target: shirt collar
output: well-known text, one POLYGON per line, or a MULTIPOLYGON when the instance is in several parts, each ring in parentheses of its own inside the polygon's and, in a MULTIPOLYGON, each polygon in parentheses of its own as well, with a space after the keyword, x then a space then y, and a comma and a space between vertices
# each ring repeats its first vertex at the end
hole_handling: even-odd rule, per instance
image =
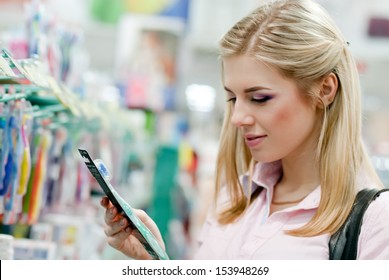
MULTIPOLYGON (((267 196, 266 200, 269 202, 271 201, 273 194, 274 187, 279 180, 282 175, 282 168, 281 161, 274 161, 276 162, 264 163, 258 163, 255 165, 251 184, 252 184, 252 188, 251 192, 253 192, 260 187, 267 190, 267 196)), ((297 205, 293 207, 288 208, 288 210, 305 209, 313 209, 318 207, 320 200, 321 194, 321 190, 320 186, 318 186, 302 201, 297 205)), ((249 175, 245 174, 243 177, 243 184, 244 192, 247 197, 248 190, 248 186, 249 175)))
POLYGON ((261 186, 265 188, 270 189, 274 187, 277 182, 278 182, 282 175, 282 170, 281 161, 274 161, 276 162, 264 163, 257 163, 255 166, 252 179, 254 183, 258 186, 261 186))
MULTIPOLYGON (((267 190, 266 199, 269 204, 272 198, 274 187, 282 175, 282 168, 281 161, 275 161, 268 163, 258 163, 255 165, 251 183, 252 187, 251 193, 261 187, 267 190)), ((320 184, 302 201, 297 205, 284 210, 287 211, 292 211, 298 209, 313 209, 318 207, 320 202, 321 194, 321 189, 320 184)), ((360 170, 357 175, 357 182, 358 190, 367 186, 378 186, 372 183, 375 181, 369 177, 364 170, 360 170)), ((248 197, 248 185, 249 175, 245 174, 243 177, 243 184, 244 192, 248 197)))

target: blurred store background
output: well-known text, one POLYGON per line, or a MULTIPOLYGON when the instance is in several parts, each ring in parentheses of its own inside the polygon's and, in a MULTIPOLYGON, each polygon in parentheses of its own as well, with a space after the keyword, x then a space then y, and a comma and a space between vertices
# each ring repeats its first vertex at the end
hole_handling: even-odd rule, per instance
MULTIPOLYGON (((0 258, 31 259, 126 259, 123 255, 110 248, 106 243, 103 231, 103 212, 99 204, 101 191, 89 174, 77 150, 78 146, 88 149, 93 158, 102 158, 112 173, 112 183, 126 200, 135 207, 144 209, 154 218, 161 230, 172 259, 190 259, 194 243, 213 193, 213 171, 225 101, 220 80, 220 70, 217 50, 218 40, 233 23, 259 4, 258 0, 34 0, 0 0, 0 119, 1 165, 0 212, 1 216, 0 237, 14 244, 0 258)), ((340 27, 348 41, 357 61, 363 89, 364 137, 375 165, 385 184, 389 186, 389 2, 385 0, 317 0, 328 10, 340 27)))

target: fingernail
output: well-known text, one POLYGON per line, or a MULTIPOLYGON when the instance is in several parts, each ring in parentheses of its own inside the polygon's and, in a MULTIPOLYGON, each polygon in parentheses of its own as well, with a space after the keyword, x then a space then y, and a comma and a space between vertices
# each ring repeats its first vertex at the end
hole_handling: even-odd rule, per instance
POLYGON ((126 219, 124 218, 120 221, 120 225, 123 226, 125 225, 126 221, 126 219))
POLYGON ((110 210, 110 214, 113 215, 114 215, 115 211, 115 208, 111 208, 110 210))
POLYGON ((128 232, 126 233, 130 232, 130 227, 126 227, 125 232, 128 232))

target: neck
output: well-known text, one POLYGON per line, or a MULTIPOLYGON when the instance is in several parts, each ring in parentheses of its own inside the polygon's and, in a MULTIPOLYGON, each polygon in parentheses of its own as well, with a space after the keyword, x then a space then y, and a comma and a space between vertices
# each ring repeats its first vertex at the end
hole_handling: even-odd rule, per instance
POLYGON ((320 183, 320 179, 318 167, 314 164, 314 160, 312 155, 305 155, 305 156, 301 154, 297 157, 286 158, 282 160, 282 167, 283 173, 282 177, 277 185, 278 192, 282 187, 282 193, 285 194, 289 193, 293 197, 298 198, 309 193, 315 189, 320 183))

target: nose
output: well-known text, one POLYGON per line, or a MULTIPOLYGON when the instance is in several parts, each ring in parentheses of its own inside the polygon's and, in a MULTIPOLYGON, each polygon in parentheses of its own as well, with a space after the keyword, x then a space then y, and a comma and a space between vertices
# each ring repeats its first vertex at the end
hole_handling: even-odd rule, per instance
POLYGON ((237 100, 234 105, 231 118, 231 123, 237 127, 252 125, 254 124, 254 118, 251 113, 249 109, 245 107, 243 103, 237 100))

